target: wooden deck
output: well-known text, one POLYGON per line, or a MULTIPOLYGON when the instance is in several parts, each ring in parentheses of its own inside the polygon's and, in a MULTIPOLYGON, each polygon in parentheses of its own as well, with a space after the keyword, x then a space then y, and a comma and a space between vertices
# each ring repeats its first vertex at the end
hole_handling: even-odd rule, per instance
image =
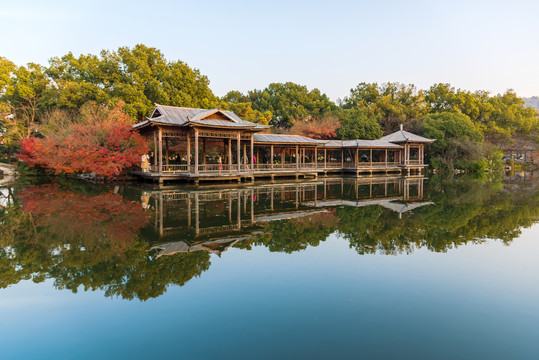
POLYGON ((253 182, 258 179, 273 180, 279 178, 293 178, 297 179, 316 178, 321 175, 338 174, 343 174, 359 176, 371 176, 377 174, 401 174, 405 175, 416 174, 421 174, 426 165, 418 163, 405 165, 397 163, 387 163, 366 163, 357 165, 344 163, 322 164, 309 163, 305 164, 268 164, 240 165, 239 170, 237 165, 230 166, 214 164, 200 165, 195 173, 194 166, 180 165, 173 165, 163 166, 162 172, 153 171, 147 172, 135 171, 131 173, 143 179, 161 183, 173 181, 184 182, 191 182, 197 185, 201 182, 253 182))

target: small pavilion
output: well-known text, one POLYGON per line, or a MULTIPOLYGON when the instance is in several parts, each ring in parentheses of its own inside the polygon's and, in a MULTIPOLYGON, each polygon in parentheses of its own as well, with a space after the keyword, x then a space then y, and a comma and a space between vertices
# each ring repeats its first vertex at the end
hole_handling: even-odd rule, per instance
POLYGON ((434 141, 408 132, 402 129, 378 140, 319 140, 297 135, 272 134, 262 133, 270 127, 242 120, 232 112, 217 108, 208 110, 202 109, 156 105, 152 115, 145 120, 135 125, 134 129, 147 138, 151 145, 150 168, 149 172, 135 171, 136 175, 161 182, 171 180, 189 180, 198 183, 205 180, 221 181, 228 180, 240 181, 244 180, 253 181, 257 178, 294 177, 316 177, 320 174, 335 173, 351 173, 355 175, 381 173, 389 173, 420 174, 425 166, 424 161, 424 144, 434 141))

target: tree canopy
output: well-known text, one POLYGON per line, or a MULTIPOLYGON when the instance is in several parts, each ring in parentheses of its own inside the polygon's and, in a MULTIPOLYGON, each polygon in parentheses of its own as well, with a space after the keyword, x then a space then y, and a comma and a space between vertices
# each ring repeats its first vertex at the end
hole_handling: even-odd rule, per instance
MULTIPOLYGON (((480 153, 484 161, 492 156, 495 147, 507 147, 516 142, 539 145, 539 114, 512 90, 494 95, 486 91, 470 91, 456 88, 447 83, 437 83, 426 89, 419 89, 414 84, 360 82, 341 100, 334 102, 320 90, 291 82, 271 83, 262 90, 255 89, 246 92, 230 91, 220 99, 211 91, 207 77, 180 60, 168 60, 158 49, 139 44, 131 48, 122 46, 116 50, 103 50, 99 54, 65 55, 51 58, 47 66, 30 63, 21 67, 4 58, 0 58, 0 129, 8 160, 12 151, 22 140, 40 135, 40 123, 54 109, 79 109, 86 103, 91 101, 112 109, 120 102, 124 103, 123 110, 128 116, 139 120, 150 113, 156 103, 175 106, 207 108, 220 107, 234 112, 247 121, 272 125, 274 132, 291 132, 323 139, 337 138, 346 139, 355 138, 374 139, 397 130, 400 123, 408 130, 424 135, 435 133, 442 139, 453 138, 451 134, 440 134, 448 128, 448 118, 439 114, 448 113, 460 121, 463 114, 481 134, 483 139, 475 137, 465 141, 483 149, 480 153)), ((449 156, 461 153, 455 148, 456 142, 445 140, 431 145, 436 153, 442 143, 450 147, 443 151, 449 156)), ((457 158, 431 164, 437 166, 455 166, 457 158)))
POLYGON ((155 103, 166 105, 190 107, 209 108, 217 106, 218 99, 209 88, 209 80, 196 69, 191 68, 180 60, 168 61, 159 50, 139 44, 133 48, 121 47, 116 51, 102 51, 99 56, 90 54, 77 57, 70 53, 60 57, 55 57, 50 60, 46 73, 58 85, 58 107, 79 107, 89 99, 107 105, 119 100, 125 103, 125 111, 130 115, 140 118, 145 115, 149 115, 155 103))
POLYGON ((317 89, 310 90, 305 86, 290 82, 285 83, 272 83, 262 90, 253 90, 244 95, 237 91, 232 91, 226 94, 221 100, 231 103, 241 103, 250 102, 253 109, 261 112, 265 112, 269 111, 273 115, 271 125, 278 127, 291 127, 294 120, 299 120, 310 118, 319 117, 335 109, 336 105, 330 100, 328 96, 317 89))

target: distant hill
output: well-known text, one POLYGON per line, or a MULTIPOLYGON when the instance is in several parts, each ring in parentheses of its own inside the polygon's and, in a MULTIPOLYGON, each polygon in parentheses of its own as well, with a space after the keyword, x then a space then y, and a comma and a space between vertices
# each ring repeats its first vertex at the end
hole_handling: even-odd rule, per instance
POLYGON ((539 110, 539 96, 532 96, 534 97, 524 98, 523 98, 525 102, 525 106, 528 107, 532 107, 536 109, 537 110, 539 110))

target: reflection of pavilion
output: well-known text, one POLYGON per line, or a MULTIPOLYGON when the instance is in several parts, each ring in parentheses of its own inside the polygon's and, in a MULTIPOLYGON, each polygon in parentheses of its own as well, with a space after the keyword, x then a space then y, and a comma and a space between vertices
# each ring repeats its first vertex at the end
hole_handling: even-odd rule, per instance
POLYGON ((276 183, 245 188, 190 191, 175 190, 157 191, 151 194, 155 208, 155 229, 161 244, 152 248, 160 251, 160 255, 203 250, 218 254, 222 253, 235 244, 252 236, 263 223, 286 219, 290 219, 328 212, 332 208, 339 206, 352 206, 357 207, 379 205, 401 214, 432 202, 422 202, 424 178, 378 177, 380 178, 330 178, 315 182, 297 183, 276 183), (176 239, 180 233, 183 241, 165 241, 176 239))

